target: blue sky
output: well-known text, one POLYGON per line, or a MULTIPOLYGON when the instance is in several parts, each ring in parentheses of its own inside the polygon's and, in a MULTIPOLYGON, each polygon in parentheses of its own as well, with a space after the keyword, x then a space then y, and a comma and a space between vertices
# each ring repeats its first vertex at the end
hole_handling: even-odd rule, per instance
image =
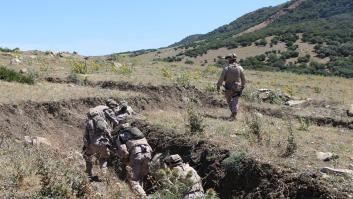
POLYGON ((24 50, 30 50, 77 51, 81 54, 88 55, 100 55, 123 51, 164 47, 178 41, 191 34, 206 33, 222 25, 226 24, 247 13, 266 6, 274 6, 286 2, 285 0, 171 0, 61 0, 10 0, 1 2, 0 15, 1 21, 0 46, 12 48, 18 47, 24 50))

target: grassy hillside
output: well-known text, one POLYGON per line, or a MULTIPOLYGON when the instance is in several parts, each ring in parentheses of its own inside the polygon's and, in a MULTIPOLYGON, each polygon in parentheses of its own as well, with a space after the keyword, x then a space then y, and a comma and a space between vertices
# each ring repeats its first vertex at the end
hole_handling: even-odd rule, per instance
POLYGON ((335 75, 347 77, 353 77, 352 59, 353 39, 353 3, 349 0, 305 0, 298 7, 292 10, 288 11, 288 7, 299 1, 293 1, 276 7, 264 8, 244 16, 240 18, 228 25, 219 28, 207 34, 198 37, 198 41, 187 40, 187 42, 178 43, 180 48, 184 49, 178 56, 196 57, 201 56, 212 50, 223 48, 234 49, 254 45, 256 46, 275 45, 279 43, 285 43, 287 47, 286 51, 268 53, 260 56, 248 58, 242 62, 245 67, 264 70, 281 70, 299 73, 304 73, 328 75, 335 75), (328 62, 323 64, 313 61, 309 55, 300 56, 298 47, 295 42, 302 42, 314 45, 315 56, 322 59, 329 58, 328 62), (262 22, 267 20, 268 24, 262 28, 253 32, 246 32, 245 30, 262 22), (266 40, 267 37, 272 37, 271 42, 266 40), (293 63, 287 60, 295 58, 293 63), (286 14, 280 15, 280 13, 286 12, 286 14), (239 34, 243 31, 247 34, 239 34), (301 39, 299 35, 303 35, 301 39))

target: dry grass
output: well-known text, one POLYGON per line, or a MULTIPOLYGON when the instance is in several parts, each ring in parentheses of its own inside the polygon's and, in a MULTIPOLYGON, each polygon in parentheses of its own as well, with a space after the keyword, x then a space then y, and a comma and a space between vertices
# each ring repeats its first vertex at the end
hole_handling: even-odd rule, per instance
POLYGON ((2 93, 0 97, 0 103, 19 103, 29 101, 43 102, 46 101, 57 101, 67 99, 77 99, 87 97, 117 97, 124 98, 136 96, 143 94, 137 93, 114 90, 85 87, 71 85, 61 84, 42 83, 38 83, 35 85, 25 85, 18 83, 12 83, 0 81, 0 92, 2 93))
POLYGON ((2 164, 0 166, 1 171, 0 176, 0 198, 47 198, 45 197, 55 198, 118 198, 122 196, 127 197, 131 194, 126 184, 113 177, 115 172, 111 170, 102 183, 90 183, 84 172, 84 165, 82 165, 82 160, 79 156, 71 155, 74 153, 64 153, 60 151, 56 151, 45 147, 40 147, 26 146, 22 143, 11 140, 7 140, 6 144, 3 144, 0 149, 0 159, 2 164))
MULTIPOLYGON (((241 149, 245 151, 256 158, 266 162, 287 167, 302 169, 317 170, 325 166, 340 168, 347 168, 351 162, 350 158, 353 153, 352 142, 353 144, 353 136, 349 134, 349 130, 330 127, 309 126, 308 131, 299 131, 300 125, 299 121, 292 121, 295 141, 297 145, 297 149, 294 154, 288 158, 282 158, 281 155, 286 150, 289 133, 287 120, 278 119, 258 114, 258 122, 260 126, 259 136, 253 133, 249 130, 249 122, 247 118, 254 119, 249 113, 241 112, 236 122, 230 122, 225 119, 230 115, 227 109, 201 109, 205 117, 203 122, 207 125, 205 129, 206 134, 200 135, 194 138, 204 138, 212 140, 221 145, 231 149, 241 149), (330 162, 323 162, 316 159, 316 151, 331 152, 338 154, 340 158, 336 161, 330 162)), ((177 129, 178 132, 185 133, 185 120, 186 114, 181 110, 159 110, 152 112, 146 112, 145 115, 149 121, 171 128, 177 129)))

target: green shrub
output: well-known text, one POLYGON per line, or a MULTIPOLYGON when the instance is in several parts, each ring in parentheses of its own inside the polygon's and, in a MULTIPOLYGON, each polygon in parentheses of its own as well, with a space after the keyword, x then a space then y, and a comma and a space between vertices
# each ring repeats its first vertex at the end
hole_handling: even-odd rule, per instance
POLYGON ((87 74, 88 72, 88 70, 85 62, 84 61, 76 60, 70 60, 71 70, 72 73, 83 74, 87 74))
POLYGON ((167 62, 178 62, 182 60, 182 58, 181 57, 173 56, 171 57, 167 57, 162 59, 162 61, 167 62))
POLYGON ((100 70, 102 67, 102 65, 96 60, 92 60, 90 64, 92 68, 92 70, 96 72, 100 70))
POLYGON ((298 63, 308 63, 310 60, 311 57, 308 53, 307 55, 299 57, 298 58, 298 63))
POLYGON ((314 93, 320 94, 321 92, 321 88, 317 87, 312 88, 314 89, 314 93))
POLYGON ((247 136, 250 138, 255 137, 257 143, 261 143, 262 142, 262 138, 263 126, 261 119, 256 113, 252 112, 250 114, 246 115, 245 119, 246 129, 247 136))
POLYGON ((0 47, 0 52, 18 52, 21 50, 18 48, 11 49, 7 48, 4 48, 0 47))
POLYGON ((206 89, 204 89, 208 92, 212 92, 212 93, 217 91, 216 87, 217 86, 211 83, 209 83, 206 85, 206 89))
POLYGON ((236 174, 237 175, 241 175, 244 171, 246 167, 246 166, 243 162, 243 161, 246 157, 246 156, 245 152, 241 151, 240 151, 232 153, 228 158, 227 158, 222 161, 222 166, 224 167, 227 172, 236 174))
POLYGON ((267 41, 265 39, 261 39, 255 42, 256 47, 257 46, 266 46, 267 45, 267 41))
POLYGON ((193 65, 195 63, 193 61, 188 59, 188 60, 185 61, 185 64, 193 65))
POLYGON ((16 82, 28 84, 34 84, 36 81, 36 77, 37 79, 38 75, 35 71, 30 71, 29 74, 22 74, 15 71, 2 66, 1 68, 0 66, 0 80, 8 81, 9 82, 16 82))
MULTIPOLYGON (((193 186, 195 182, 194 181, 192 177, 192 174, 190 173, 185 176, 180 175, 179 171, 178 170, 166 168, 167 169, 161 169, 155 173, 154 177, 155 181, 154 183, 155 187, 154 187, 157 191, 151 195, 150 194, 149 198, 156 199, 161 199, 159 198, 168 199, 178 199, 183 198, 183 194, 193 186)), ((207 190, 204 197, 202 198, 209 199, 218 199, 218 197, 216 193, 213 189, 208 189, 210 190, 207 190)))
POLYGON ((187 123, 186 126, 189 132, 193 134, 197 133, 201 133, 204 132, 205 126, 203 123, 203 117, 199 113, 195 111, 193 107, 190 106, 187 111, 187 115, 188 115, 187 119, 187 123))
POLYGON ((299 120, 300 128, 299 126, 298 130, 303 131, 308 131, 309 129, 310 124, 310 120, 305 118, 300 117, 298 120, 299 120))
POLYGON ((185 87, 189 87, 191 84, 191 77, 189 73, 185 72, 182 73, 177 76, 177 77, 176 81, 179 86, 185 87))
POLYGON ((171 68, 164 67, 161 69, 161 73, 164 78, 171 80, 172 78, 172 73, 170 69, 171 68))
POLYGON ((134 69, 132 68, 134 67, 130 67, 126 65, 123 65, 118 68, 118 73, 124 75, 130 75, 132 74, 134 69))
POLYGON ((288 127, 288 136, 285 150, 281 157, 285 158, 290 156, 294 154, 295 153, 297 148, 297 144, 295 140, 293 127, 291 122, 292 121, 288 120, 287 129, 288 127))
POLYGON ((215 65, 218 67, 226 67, 224 66, 228 65, 228 61, 225 59, 220 58, 220 59, 217 60, 215 65))

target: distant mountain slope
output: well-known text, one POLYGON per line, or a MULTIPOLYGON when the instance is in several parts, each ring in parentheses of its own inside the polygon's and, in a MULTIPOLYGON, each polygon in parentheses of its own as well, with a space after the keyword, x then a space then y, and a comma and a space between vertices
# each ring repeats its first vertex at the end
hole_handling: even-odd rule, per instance
POLYGON ((208 51, 223 48, 234 49, 254 45, 258 46, 271 45, 275 45, 280 42, 285 43, 287 47, 287 52, 270 52, 259 57, 255 57, 243 60, 243 64, 247 67, 266 70, 284 70, 301 73, 309 73, 329 75, 336 75, 348 77, 353 77, 353 0, 294 0, 287 3, 274 7, 270 7, 261 9, 243 16, 231 23, 221 27, 209 33, 190 38, 177 43, 173 46, 184 50, 177 56, 197 57, 208 53, 208 51), (329 59, 326 63, 315 63, 308 54, 300 58, 297 42, 305 42, 314 45, 315 57, 329 59), (272 38, 270 44, 265 38, 272 38))
POLYGON ((185 45, 192 45, 192 43, 207 39, 207 40, 212 39, 216 39, 221 37, 225 37, 237 34, 264 21, 282 9, 289 5, 290 4, 286 3, 275 7, 270 7, 262 8, 253 12, 247 14, 230 23, 231 24, 224 25, 206 34, 200 34, 189 36, 179 42, 175 43, 169 47, 173 47, 185 45))

